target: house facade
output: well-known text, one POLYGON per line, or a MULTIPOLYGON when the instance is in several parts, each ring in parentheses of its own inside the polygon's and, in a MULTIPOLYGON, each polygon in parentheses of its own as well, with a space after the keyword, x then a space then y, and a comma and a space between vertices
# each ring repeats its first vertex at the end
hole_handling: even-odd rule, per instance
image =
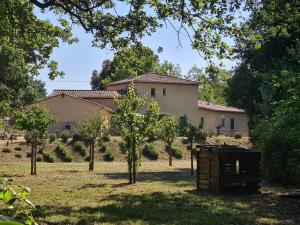
POLYGON ((177 119, 181 116, 186 115, 191 123, 197 125, 204 120, 204 128, 208 134, 216 133, 218 127, 221 134, 232 135, 238 131, 244 136, 248 136, 248 118, 246 114, 243 110, 231 107, 224 106, 198 100, 198 86, 197 82, 179 78, 154 74, 146 74, 137 77, 110 83, 104 91, 78 90, 54 90, 48 98, 36 103, 47 107, 52 115, 60 120, 51 129, 51 131, 56 130, 67 129, 66 124, 74 124, 75 128, 79 122, 94 114, 100 111, 104 114, 108 124, 110 117, 114 112, 115 106, 113 100, 115 98, 122 98, 131 83, 135 85, 137 95, 142 96, 146 95, 149 102, 153 100, 157 101, 160 106, 162 114, 174 115, 177 119))

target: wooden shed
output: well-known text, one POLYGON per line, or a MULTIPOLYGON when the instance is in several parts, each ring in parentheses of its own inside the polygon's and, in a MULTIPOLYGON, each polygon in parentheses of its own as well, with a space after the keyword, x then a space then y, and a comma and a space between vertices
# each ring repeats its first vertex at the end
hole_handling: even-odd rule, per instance
POLYGON ((233 146, 225 146, 217 147, 210 145, 196 146, 200 149, 197 153, 197 190, 208 190, 218 192, 224 192, 228 191, 237 192, 257 192, 260 187, 260 162, 261 156, 260 152, 250 150, 233 146))

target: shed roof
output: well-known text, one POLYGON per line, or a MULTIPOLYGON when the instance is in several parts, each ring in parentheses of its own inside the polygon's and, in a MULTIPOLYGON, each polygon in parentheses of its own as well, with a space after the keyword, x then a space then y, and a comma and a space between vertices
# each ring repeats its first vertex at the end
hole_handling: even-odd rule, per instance
POLYGON ((224 112, 230 112, 241 113, 245 113, 245 111, 241 109, 228 106, 221 105, 212 103, 205 101, 198 100, 198 108, 205 109, 213 111, 224 112))
POLYGON ((193 85, 197 85, 197 82, 185 79, 174 77, 169 76, 165 75, 160 75, 153 73, 150 73, 142 75, 139 76, 121 80, 119 81, 113 82, 107 85, 107 86, 111 86, 123 84, 128 84, 132 82, 135 83, 162 83, 166 84, 193 85))

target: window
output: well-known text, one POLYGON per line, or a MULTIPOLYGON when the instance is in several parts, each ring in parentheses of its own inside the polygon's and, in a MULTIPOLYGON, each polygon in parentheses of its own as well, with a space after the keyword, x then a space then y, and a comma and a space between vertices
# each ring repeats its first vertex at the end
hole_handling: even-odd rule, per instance
POLYGON ((156 95, 156 89, 155 88, 151 88, 151 97, 155 97, 156 95))
POLYGON ((200 121, 203 126, 204 123, 204 117, 201 117, 201 121, 200 121))
POLYGON ((231 118, 230 121, 230 129, 233 130, 235 129, 235 123, 234 118, 231 118))
POLYGON ((67 130, 71 130, 71 126, 72 125, 68 124, 66 125, 65 126, 66 131, 67 130))
POLYGON ((163 88, 163 96, 166 96, 166 88, 163 88))

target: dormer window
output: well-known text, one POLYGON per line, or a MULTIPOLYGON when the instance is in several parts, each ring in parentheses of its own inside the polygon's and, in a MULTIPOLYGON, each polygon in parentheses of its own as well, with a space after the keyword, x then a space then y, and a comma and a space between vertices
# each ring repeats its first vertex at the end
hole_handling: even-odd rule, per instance
POLYGON ((155 88, 151 88, 151 97, 155 97, 156 95, 156 89, 155 88))
POLYGON ((163 88, 163 96, 166 96, 167 95, 166 90, 166 88, 163 88))

